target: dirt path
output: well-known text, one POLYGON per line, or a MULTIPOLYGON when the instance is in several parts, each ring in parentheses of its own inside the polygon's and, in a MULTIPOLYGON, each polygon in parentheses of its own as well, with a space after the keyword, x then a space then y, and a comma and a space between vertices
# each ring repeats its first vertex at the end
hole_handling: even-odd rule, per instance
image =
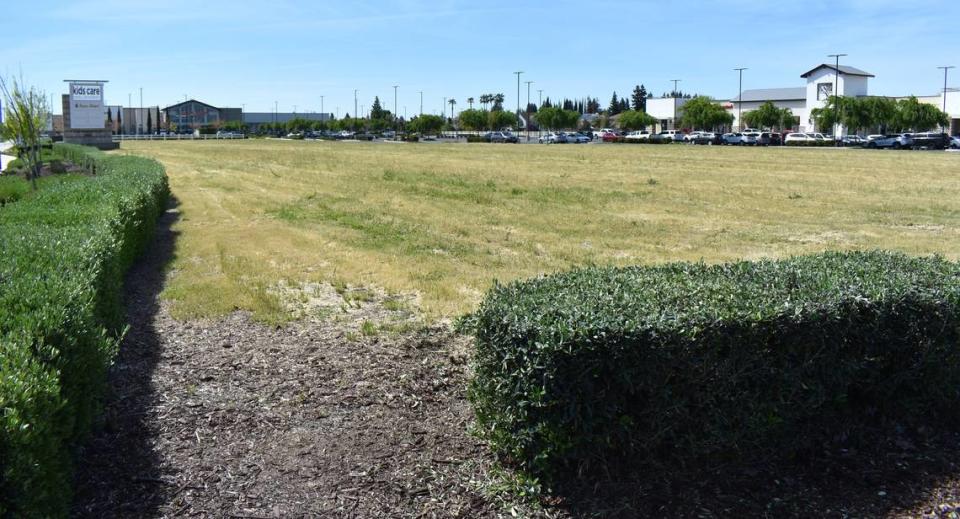
MULTIPOLYGON (((174 321, 158 298, 176 237, 169 227, 177 212, 165 215, 155 245, 132 271, 127 282, 128 319, 132 327, 112 372, 102 427, 78 458, 75 517, 481 517, 509 516, 511 509, 487 489, 497 485, 492 455, 468 431, 472 417, 465 395, 468 346, 465 339, 439 328, 399 335, 363 336, 342 321, 296 322, 282 328, 264 327, 240 312, 209 323, 174 321)), ((684 476, 667 479, 649 472, 632 479, 578 481, 567 491, 546 499, 550 508, 521 509, 521 515, 559 517, 955 517, 960 514, 959 433, 927 427, 895 427, 862 446, 839 440, 797 465, 694 467, 684 476)))
POLYGON ((159 517, 178 516, 245 517, 352 516, 361 517, 483 517, 496 515, 497 508, 475 488, 492 459, 467 431, 471 417, 464 389, 467 356, 464 341, 438 328, 398 337, 347 337, 343 324, 298 322, 280 329, 266 328, 240 313, 212 322, 182 322, 172 319, 157 296, 164 281, 162 266, 170 258, 174 237, 168 226, 175 214, 167 214, 154 248, 135 268, 128 281, 129 334, 113 371, 103 427, 80 457, 75 515, 93 517, 159 517))

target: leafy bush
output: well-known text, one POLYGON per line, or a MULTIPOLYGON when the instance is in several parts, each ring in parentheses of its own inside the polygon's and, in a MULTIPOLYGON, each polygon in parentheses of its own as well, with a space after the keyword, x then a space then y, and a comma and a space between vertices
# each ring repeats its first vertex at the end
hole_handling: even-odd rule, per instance
POLYGON ((417 134, 408 134, 403 136, 403 141, 408 142, 419 142, 420 138, 421 137, 417 134))
POLYGON ((956 420, 960 411, 960 266, 939 258, 915 258, 884 252, 824 253, 778 261, 746 262, 714 266, 680 263, 653 267, 591 268, 494 287, 468 322, 476 334, 475 376, 469 390, 480 430, 496 451, 534 474, 552 478, 570 471, 613 468, 620 463, 651 467, 694 461, 721 462, 733 459, 790 457, 839 430, 855 434, 869 417, 907 420, 924 415, 956 420))
POLYGON ((50 183, 27 200, 0 209, 0 343, 0 503, 11 516, 65 516, 70 502, 71 460, 73 452, 89 432, 123 328, 121 290, 123 273, 150 239, 168 193, 167 182, 162 166, 153 160, 128 156, 109 156, 70 145, 56 145, 61 155, 76 158, 89 154, 100 173, 97 177, 50 183))
POLYGON ((18 176, 7 175, 0 177, 0 207, 19 200, 28 194, 31 190, 30 183, 18 176))

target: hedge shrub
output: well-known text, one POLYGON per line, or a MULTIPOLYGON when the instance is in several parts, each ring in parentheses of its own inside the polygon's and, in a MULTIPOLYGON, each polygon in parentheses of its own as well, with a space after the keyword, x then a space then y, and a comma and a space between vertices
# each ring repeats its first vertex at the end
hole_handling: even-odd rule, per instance
POLYGON ((85 157, 94 161, 99 174, 83 181, 50 183, 30 198, 0 209, 0 411, 0 515, 47 517, 66 516, 70 502, 71 460, 75 447, 87 437, 105 386, 107 370, 115 354, 124 326, 121 288, 124 272, 152 237, 156 221, 166 202, 168 189, 163 167, 155 161, 137 157, 110 156, 74 146, 57 144, 58 152, 72 162, 85 157))
POLYGON ((469 391, 480 431, 496 451, 533 473, 550 479, 571 470, 607 468, 623 463, 649 467, 774 456, 789 459, 833 431, 857 432, 867 421, 885 417, 904 420, 926 415, 956 420, 960 406, 960 266, 939 258, 915 258, 884 252, 828 253, 782 260, 714 265, 679 263, 653 267, 591 268, 494 287, 469 321, 476 336, 475 374, 469 391))

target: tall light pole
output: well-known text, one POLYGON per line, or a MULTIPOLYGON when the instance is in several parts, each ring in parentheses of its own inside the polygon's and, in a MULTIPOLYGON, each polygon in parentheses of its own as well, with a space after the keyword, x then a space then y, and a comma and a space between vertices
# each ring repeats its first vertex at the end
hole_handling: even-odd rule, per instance
MULTIPOLYGON (((538 112, 542 107, 542 94, 543 90, 542 89, 538 89, 539 98, 538 99, 538 107, 537 105, 538 112)), ((542 135, 542 130, 538 123, 538 138, 542 135)))
POLYGON ((527 101, 525 109, 526 119, 525 131, 528 142, 530 138, 529 131, 529 124, 530 112, 529 108, 530 100, 530 85, 535 81, 525 81, 527 88, 527 101))
MULTIPOLYGON (((278 101, 275 100, 274 120, 274 121, 275 126, 278 122, 278 101)), ((276 131, 276 128, 274 128, 274 131, 276 131)))
POLYGON ((673 99, 673 129, 677 128, 676 114, 677 110, 678 83, 682 80, 680 79, 673 79, 671 80, 674 84, 672 95, 673 99))
POLYGON ((420 106, 419 115, 421 115, 422 117, 423 111, 423 91, 419 91, 420 97, 420 106))
POLYGON ((354 104, 355 102, 354 119, 353 130, 356 131, 356 125, 355 121, 356 121, 358 116, 357 111, 357 97, 358 91, 356 88, 354 91, 354 104))
POLYGON ((744 70, 747 70, 747 68, 735 68, 734 70, 739 72, 739 83, 738 104, 737 127, 737 131, 742 131, 742 75, 744 70))
MULTIPOLYGON (((840 77, 839 58, 842 57, 847 56, 847 54, 831 54, 827 57, 835 57, 835 69, 834 94, 834 98, 839 98, 840 94, 839 81, 840 77)), ((835 104, 835 114, 834 135, 835 145, 839 146, 840 140, 838 139, 840 131, 839 110, 839 99, 835 104)))
MULTIPOLYGON (((941 66, 937 69, 943 69, 944 73, 943 101, 943 107, 942 109, 945 114, 946 112, 946 99, 948 90, 947 83, 947 77, 949 69, 955 68, 955 66, 941 66)), ((945 128, 944 127, 945 133, 949 132, 949 127, 945 128)))
POLYGON ((395 141, 397 137, 396 133, 398 129, 397 123, 398 119, 397 106, 397 90, 399 85, 393 85, 394 93, 394 109, 393 113, 394 125, 394 133, 395 131, 394 137, 395 141))
POLYGON ((516 114, 517 118, 517 126, 519 129, 520 109, 519 111, 520 89, 520 76, 524 71, 517 71, 513 73, 517 75, 517 110, 516 114))
POLYGON ((324 119, 323 115, 324 113, 324 95, 322 95, 320 96, 321 102, 321 119, 324 119))

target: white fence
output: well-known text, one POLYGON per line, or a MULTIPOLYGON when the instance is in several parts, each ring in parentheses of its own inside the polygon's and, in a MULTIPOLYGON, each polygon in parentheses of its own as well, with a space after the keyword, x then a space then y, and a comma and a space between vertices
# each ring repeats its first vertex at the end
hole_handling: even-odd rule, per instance
POLYGON ((180 134, 170 134, 166 135, 112 135, 113 142, 118 142, 128 140, 224 140, 243 139, 246 137, 242 134, 210 135, 180 134))

